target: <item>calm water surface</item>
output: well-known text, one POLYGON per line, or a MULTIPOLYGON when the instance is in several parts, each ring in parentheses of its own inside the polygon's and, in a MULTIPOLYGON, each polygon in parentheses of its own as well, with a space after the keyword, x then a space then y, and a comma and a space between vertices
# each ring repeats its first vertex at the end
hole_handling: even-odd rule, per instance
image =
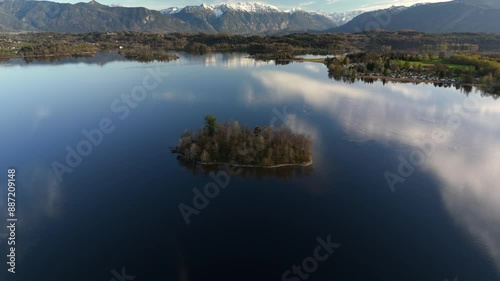
POLYGON ((284 66, 254 61, 243 55, 183 56, 176 62, 146 64, 124 60, 112 54, 101 54, 94 58, 30 64, 14 61, 0 65, 0 75, 2 102, 0 106, 1 154, 0 177, 0 225, 6 225, 7 168, 17 168, 17 262, 15 275, 6 272, 7 246, 4 236, 0 237, 1 280, 33 281, 86 280, 107 281, 123 268, 137 280, 282 280, 283 273, 314 254, 318 237, 342 244, 308 276, 307 280, 438 281, 457 279, 463 281, 500 280, 500 101, 473 92, 467 95, 458 90, 427 85, 364 83, 347 84, 329 79, 325 66, 311 63, 295 63, 284 66), (214 180, 206 173, 182 167, 167 148, 176 144, 183 130, 203 127, 203 116, 211 112, 220 120, 234 118, 249 126, 286 124, 296 131, 310 134, 314 140, 314 167, 308 171, 276 170, 263 175, 258 171, 230 177, 228 184, 187 226, 178 208, 180 202, 193 206, 193 187, 201 188, 214 180), (65 173, 60 183, 51 166, 54 162, 66 163, 67 147, 74 149, 85 137, 81 131, 96 129, 103 118, 109 118, 114 128, 71 173, 65 173), (123 99, 156 68, 169 75, 140 102, 129 106, 123 99), (405 161, 418 162, 416 167, 403 167, 401 174, 397 169, 405 161), (384 176, 390 173, 395 181, 394 193, 384 176), (436 131, 447 136, 436 141, 436 131), (118 110, 114 105, 128 108, 118 110))

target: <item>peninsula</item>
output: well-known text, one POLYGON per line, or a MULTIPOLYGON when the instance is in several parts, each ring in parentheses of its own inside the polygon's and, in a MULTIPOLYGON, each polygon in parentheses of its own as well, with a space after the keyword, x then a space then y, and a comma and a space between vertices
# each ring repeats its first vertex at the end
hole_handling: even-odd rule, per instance
POLYGON ((475 86, 491 94, 500 94, 500 60, 498 55, 476 54, 466 54, 458 52, 451 55, 441 52, 438 57, 432 53, 388 52, 380 54, 367 52, 360 52, 337 57, 328 57, 322 62, 327 66, 330 77, 337 79, 344 77, 348 78, 379 79, 386 79, 391 81, 410 82, 441 83, 451 85, 470 85, 475 86))

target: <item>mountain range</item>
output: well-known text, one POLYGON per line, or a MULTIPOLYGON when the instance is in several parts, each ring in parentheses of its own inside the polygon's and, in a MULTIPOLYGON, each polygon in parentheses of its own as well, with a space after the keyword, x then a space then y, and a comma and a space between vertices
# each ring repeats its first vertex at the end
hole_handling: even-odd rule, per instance
POLYGON ((335 27, 346 22, 362 12, 331 14, 319 12, 309 12, 298 9, 283 11, 269 5, 249 3, 189 6, 182 8, 171 8, 159 11, 142 8, 131 8, 114 5, 110 6, 100 4, 96 0, 86 3, 68 4, 45 1, 15 0, 0 0, 0 32, 28 31, 83 32, 128 30, 154 32, 218 32, 248 34, 260 34, 286 32, 297 32, 313 30, 322 30, 335 27))
POLYGON ((273 6, 253 3, 240 3, 234 4, 211 5, 203 4, 199 6, 189 6, 182 8, 173 7, 161 11, 163 14, 171 16, 210 32, 219 32, 245 34, 274 33, 286 31, 291 32, 298 31, 317 30, 321 30, 338 26, 339 24, 325 14, 308 12, 299 9, 287 11, 283 11, 273 6))
POLYGON ((186 23, 174 17, 168 17, 157 11, 151 10, 144 8, 133 8, 113 7, 102 5, 95 1, 87 3, 68 4, 43 1, 11 0, 0 1, 0 31, 43 31, 66 32, 82 32, 123 30, 180 32, 185 31, 201 31, 186 23), (1 15, 8 15, 5 18, 1 15))
POLYGON ((404 30, 414 30, 422 32, 437 33, 462 32, 475 32, 500 33, 500 1, 496 0, 456 0, 456 1, 436 3, 419 4, 409 7, 392 7, 388 9, 379 10, 359 15, 344 25, 324 31, 327 32, 357 32, 377 29, 381 29, 393 31, 404 30))
MULTIPOLYGON (((330 25, 339 26, 346 23, 356 16, 365 12, 362 11, 354 11, 334 13, 329 14, 320 11, 314 12, 305 11, 301 9, 281 10, 274 6, 254 3, 237 3, 233 4, 229 4, 213 5, 203 4, 199 6, 188 6, 183 8, 171 7, 160 11, 164 14, 171 15, 179 18, 193 17, 201 14, 205 15, 203 21, 211 25, 217 30, 218 22, 221 22, 237 14, 249 16, 257 16, 261 17, 265 15, 273 16, 277 16, 285 21, 285 27, 291 29, 295 24, 295 28, 300 30, 304 28, 313 29, 315 24, 319 28, 330 25), (303 21, 310 20, 307 22, 303 21)), ((269 23, 270 18, 266 19, 269 23)))
POLYGON ((93 1, 86 3, 68 4, 45 1, 17 0, 0 0, 0 32, 39 31, 70 32, 99 32, 128 30, 150 32, 196 32, 254 34, 273 34, 297 32, 360 32, 373 29, 398 30, 413 30, 433 33, 456 32, 483 32, 500 33, 500 0, 458 0, 439 3, 419 4, 409 7, 394 7, 370 12, 356 11, 341 13, 308 12, 301 9, 281 10, 271 5, 247 3, 212 5, 204 4, 197 6, 173 7, 158 11, 145 8, 131 8, 114 5, 109 6, 93 1))

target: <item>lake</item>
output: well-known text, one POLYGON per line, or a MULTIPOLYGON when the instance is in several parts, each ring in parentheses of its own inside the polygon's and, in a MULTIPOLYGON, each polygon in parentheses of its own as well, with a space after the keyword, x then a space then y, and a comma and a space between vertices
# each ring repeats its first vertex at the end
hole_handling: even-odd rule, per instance
POLYGON ((213 54, 193 56, 182 53, 179 60, 167 63, 142 63, 126 60, 115 54, 101 53, 95 57, 26 64, 19 60, 4 62, 0 68, 3 101, 1 105, 0 223, 4 232, 0 232, 1 280, 45 281, 204 280, 379 280, 387 281, 500 280, 500 101, 480 93, 422 84, 346 83, 329 79, 325 65, 310 63, 295 63, 284 65, 256 61, 243 54, 213 54), (225 168, 195 169, 181 165, 169 150, 186 129, 194 130, 203 126, 203 118, 209 112, 222 121, 236 118, 242 124, 288 126, 294 131, 309 134, 314 141, 313 166, 307 169, 246 170, 237 175, 225 172, 225 168), (7 171, 16 168, 16 274, 6 272, 8 248, 6 237, 7 211, 7 171), (199 198, 206 185, 219 186, 208 198, 199 198), (185 216, 179 209, 181 203, 195 212, 185 216))

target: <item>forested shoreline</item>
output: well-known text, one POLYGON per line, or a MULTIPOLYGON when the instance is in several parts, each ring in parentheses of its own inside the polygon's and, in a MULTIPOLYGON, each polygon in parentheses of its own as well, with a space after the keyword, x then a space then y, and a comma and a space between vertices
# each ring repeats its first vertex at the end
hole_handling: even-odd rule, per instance
POLYGON ((191 33, 175 33, 167 34, 134 32, 76 33, 31 33, 0 35, 0 60, 7 60, 13 58, 22 58, 27 62, 39 60, 58 60, 68 57, 93 56, 98 52, 109 51, 116 52, 128 59, 144 62, 176 60, 178 56, 172 51, 181 51, 200 55, 212 52, 244 52, 258 60, 273 61, 277 64, 287 64, 293 61, 305 61, 297 58, 303 54, 320 54, 333 56, 322 62, 327 66, 330 78, 338 79, 379 78, 404 82, 426 82, 476 86, 489 93, 499 94, 500 90, 500 34, 468 33, 438 34, 429 34, 412 31, 391 32, 387 31, 371 31, 355 34, 325 34, 303 33, 270 36, 258 35, 249 36, 225 34, 191 33))
POLYGON ((338 57, 332 57, 325 59, 324 64, 328 67, 329 75, 333 78, 339 80, 344 77, 353 79, 358 78, 383 78, 394 81, 413 82, 441 83, 460 86, 465 85, 476 86, 488 93, 495 94, 500 94, 500 57, 491 55, 465 54, 460 53, 456 54, 448 55, 444 52, 440 52, 437 56, 433 52, 415 54, 411 53, 395 52, 380 54, 367 52, 363 53, 350 54, 338 57))
POLYGON ((38 58, 90 55, 103 51, 115 50, 126 54, 133 53, 130 57, 142 57, 145 61, 164 58, 163 54, 172 51, 184 51, 196 54, 202 54, 210 52, 245 52, 262 59, 290 59, 300 54, 338 54, 368 52, 384 53, 388 51, 402 51, 416 53, 424 52, 428 53, 451 52, 471 53, 500 52, 500 34, 468 33, 436 34, 429 34, 411 31, 390 32, 386 31, 373 31, 355 34, 325 34, 303 33, 269 36, 259 35, 249 36, 229 34, 189 33, 173 33, 167 34, 132 32, 59 33, 48 32, 42 33, 0 34, 0 58, 4 59, 15 58, 38 58))

